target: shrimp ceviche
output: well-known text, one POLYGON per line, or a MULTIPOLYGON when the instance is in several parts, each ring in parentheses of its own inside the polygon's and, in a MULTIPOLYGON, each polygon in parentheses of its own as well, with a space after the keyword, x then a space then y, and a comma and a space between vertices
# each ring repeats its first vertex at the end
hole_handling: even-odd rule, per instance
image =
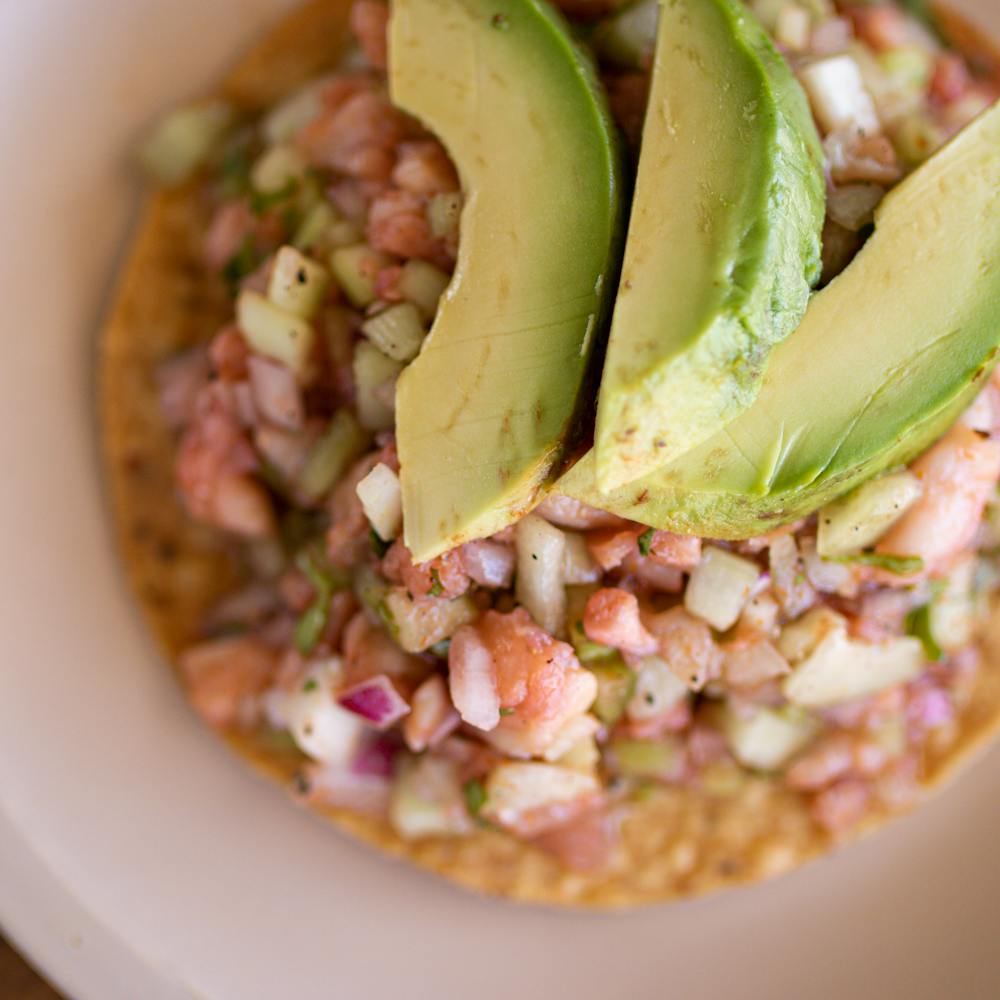
MULTIPOLYGON (((923 177, 949 195, 947 159, 958 143, 973 162, 1000 92, 989 57, 952 50, 931 22, 892 0, 710 0, 719 24, 684 23, 707 52, 747 52, 749 103, 736 118, 753 172, 739 209, 758 237, 736 237, 738 290, 704 304, 704 321, 678 316, 650 349, 631 332, 661 307, 641 289, 649 242, 641 242, 650 151, 686 126, 682 110, 654 114, 647 97, 663 86, 703 86, 668 60, 656 1, 562 0, 559 14, 541 0, 504 0, 486 23, 483 56, 514 72, 519 37, 539 46, 523 66, 547 66, 537 89, 557 88, 589 124, 570 128, 585 206, 546 195, 546 212, 574 239, 546 237, 544 250, 565 274, 577 305, 571 318, 555 312, 562 279, 522 293, 535 220, 515 220, 509 246, 489 197, 500 152, 479 134, 465 147, 403 87, 404 44, 427 0, 354 0, 348 15, 353 41, 342 61, 255 116, 215 99, 170 112, 142 148, 144 164, 165 186, 185 184, 208 221, 199 236, 202 277, 229 296, 229 319, 156 367, 159 414, 175 440, 173 483, 186 517, 238 571, 177 658, 191 706, 215 730, 256 741, 291 763, 289 789, 301 803, 370 817, 400 842, 458 852, 475 837, 516 845, 569 879, 601 878, 629 864, 622 837, 652 803, 695 796, 721 817, 728 803, 765 786, 794 813, 796 835, 829 846, 918 801, 930 776, 928 761, 948 756, 988 668, 980 638, 1000 576, 1000 382, 989 377, 998 330, 948 349, 972 360, 946 387, 914 338, 896 366, 923 397, 872 389, 848 407, 894 435, 831 430, 835 445, 793 482, 782 450, 769 479, 738 429, 726 432, 766 485, 743 485, 716 431, 759 423, 810 324, 911 220, 903 257, 917 269, 934 220, 908 208, 923 177), (474 433, 460 445, 469 461, 502 453, 503 467, 488 496, 447 453, 459 390, 474 433), (509 288, 493 300, 475 292, 478 254, 511 263, 509 288), (471 322, 486 346, 478 381, 462 382, 472 354, 456 353, 471 322), (550 394, 528 381, 544 365, 567 370, 550 394), (565 478, 577 460, 598 470, 587 491, 565 478), (574 365, 605 358, 600 394, 574 365), (558 411, 561 423, 540 448, 528 431, 558 411), (540 359, 512 339, 530 317, 540 359), (620 374, 639 356, 659 381, 620 374), (747 514, 767 490, 780 514, 747 514), (711 456, 683 464, 708 439, 711 456), (510 343, 505 369, 488 368, 510 343)), ((697 829, 669 857, 671 894, 682 892, 701 850, 697 829)), ((833 415, 809 414, 787 419, 787 455, 833 415)), ((728 209, 699 207, 714 252, 730 239, 728 209)), ((928 353, 941 341, 935 304, 906 306, 926 318, 928 353)), ((896 335, 882 303, 855 302, 856 312, 878 314, 887 343, 896 335)), ((696 260, 673 300, 701 297, 696 260)), ((511 163, 535 154, 510 133, 511 163)), ((864 368, 871 340, 844 363, 864 368)), ((830 338, 851 338, 841 310, 830 338)), ((546 136, 557 127, 539 103, 546 136)))

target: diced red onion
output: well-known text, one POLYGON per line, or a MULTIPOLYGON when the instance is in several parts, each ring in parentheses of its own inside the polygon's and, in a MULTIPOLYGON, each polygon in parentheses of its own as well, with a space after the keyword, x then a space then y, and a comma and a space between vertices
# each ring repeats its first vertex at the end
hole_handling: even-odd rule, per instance
POLYGON ((360 683, 339 694, 337 698, 338 704, 360 716, 378 729, 387 729, 410 711, 408 704, 385 674, 379 674, 360 683))
POLYGON ((364 742, 359 748, 350 766, 350 771, 354 774, 388 778, 392 777, 395 758, 400 748, 398 741, 384 736, 380 736, 374 739, 364 742))

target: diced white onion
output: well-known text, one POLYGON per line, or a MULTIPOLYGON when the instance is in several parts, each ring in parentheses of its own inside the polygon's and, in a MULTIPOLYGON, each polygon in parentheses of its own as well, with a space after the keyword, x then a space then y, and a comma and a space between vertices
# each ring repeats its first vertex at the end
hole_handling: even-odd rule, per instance
POLYGON ((344 765, 353 757, 365 725, 357 715, 342 708, 335 701, 334 688, 341 671, 340 659, 332 658, 314 666, 293 692, 286 695, 278 710, 297 745, 303 752, 315 760, 329 765, 344 765))
POLYGON ((880 123, 874 103, 864 84, 858 65, 849 54, 841 54, 815 61, 799 70, 799 78, 808 95, 815 114, 824 132, 829 133, 845 128, 851 128, 864 135, 877 134, 880 130, 880 123))
POLYGON ((356 490, 366 517, 379 536, 386 541, 395 539, 402 527, 402 504, 400 483, 397 474, 384 463, 378 463, 372 469, 357 485, 356 490))

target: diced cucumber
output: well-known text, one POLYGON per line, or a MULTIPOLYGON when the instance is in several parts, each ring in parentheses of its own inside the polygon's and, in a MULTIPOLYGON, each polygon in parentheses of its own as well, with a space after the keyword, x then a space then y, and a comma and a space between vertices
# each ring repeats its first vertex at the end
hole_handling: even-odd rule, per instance
POLYGON ((428 222, 433 235, 440 238, 449 236, 456 232, 459 225, 463 203, 462 195, 458 192, 449 192, 433 196, 428 203, 427 212, 428 222))
POLYGON ((659 656, 650 656, 642 659, 636 671, 636 680, 633 693, 627 705, 627 713, 630 719, 640 721, 660 716, 688 696, 688 687, 670 668, 669 664, 659 656))
POLYGON ((283 363, 300 377, 305 377, 311 363, 316 337, 315 332, 310 323, 281 309, 260 293, 250 290, 242 290, 238 297, 236 307, 237 323, 251 350, 283 363))
POLYGON ((747 715, 735 713, 727 704, 723 711, 723 729, 733 755, 743 766, 766 771, 778 770, 813 738, 817 728, 817 721, 809 714, 792 706, 777 708, 761 707, 752 709, 747 715))
POLYGON ((398 288, 404 299, 414 304, 419 310, 424 320, 431 320, 437 311, 439 299, 449 284, 450 278, 444 271, 425 261, 413 258, 403 265, 398 284, 398 288))
POLYGON ((462 625, 472 623, 479 615, 479 610, 467 594, 452 600, 439 599, 414 601, 402 588, 392 588, 385 596, 384 603, 394 635, 401 648, 408 652, 419 653, 449 637, 462 625))
POLYGON ((833 631, 846 631, 846 619, 841 615, 826 607, 821 606, 810 610, 799 619, 783 628, 777 644, 779 652, 791 663, 797 663, 809 656, 818 645, 833 631))
POLYGON ((250 176, 252 186, 258 193, 271 194, 285 190, 292 183, 299 183, 306 171, 307 165, 303 155, 291 146, 272 146, 263 152, 251 167, 250 176))
POLYGON ((636 684, 636 675, 619 656, 614 655, 587 665, 598 681, 598 693, 591 710, 602 723, 609 726, 615 725, 625 713, 626 706, 633 695, 636 684))
POLYGON ((326 201, 318 201, 306 214, 292 238, 292 245, 303 252, 307 252, 323 246, 323 238, 328 229, 338 222, 338 215, 332 206, 326 201))
POLYGON ((165 185, 175 185, 187 180, 209 157, 233 121, 233 112, 223 101, 212 101, 178 108, 166 114, 156 125, 140 147, 139 160, 147 172, 158 182, 165 185))
POLYGON ((471 825, 456 764, 449 759, 427 755, 416 757, 407 755, 398 767, 390 795, 389 820, 398 834, 408 840, 428 836, 467 833, 471 825))
POLYGON ((818 516, 817 551, 821 557, 830 558, 854 554, 878 541, 893 523, 898 520, 921 495, 920 481, 909 471, 903 470, 868 481, 834 502, 821 509, 818 516))
POLYGON ((523 605, 538 625, 557 638, 565 635, 567 602, 563 578, 566 546, 564 532, 537 515, 529 514, 517 522, 515 529, 515 548, 517 559, 515 589, 518 602, 523 605))
POLYGON ((426 333, 418 308, 410 302, 401 302, 386 309, 362 323, 362 333, 380 350, 389 357, 401 362, 409 362, 418 355, 426 333))
POLYGON ((330 266, 335 279, 351 303, 358 308, 365 308, 376 299, 375 284, 379 270, 389 264, 390 260, 387 256, 365 244, 340 246, 331 253, 330 266))
POLYGON ((682 749, 676 737, 668 736, 658 740, 640 740, 616 739, 609 745, 609 753, 615 772, 627 777, 669 780, 677 777, 683 765, 682 749))
POLYGON ((371 430, 392 429, 394 422, 394 410, 379 398, 375 390, 397 377, 404 367, 401 363, 388 357, 366 339, 354 346, 353 371, 356 393, 356 407, 361 425, 371 430))
POLYGON ((312 449, 307 457, 298 481, 299 490, 312 501, 319 500, 343 475, 351 463, 363 454, 370 441, 370 435, 358 423, 349 410, 341 409, 333 417, 328 428, 312 449))
POLYGON ((305 256, 292 246, 284 246, 277 253, 269 282, 267 295, 271 302, 280 309, 306 320, 311 320, 319 308, 330 280, 329 272, 318 263, 305 256))
POLYGON ((323 109, 321 94, 321 85, 314 81, 287 97, 268 112, 261 122, 261 131, 265 140, 272 145, 289 142, 303 128, 317 117, 323 109))
POLYGON ((762 573, 756 563, 714 546, 706 546, 700 561, 691 574, 684 596, 684 606, 692 614, 702 619, 718 631, 725 631, 736 623, 762 573))

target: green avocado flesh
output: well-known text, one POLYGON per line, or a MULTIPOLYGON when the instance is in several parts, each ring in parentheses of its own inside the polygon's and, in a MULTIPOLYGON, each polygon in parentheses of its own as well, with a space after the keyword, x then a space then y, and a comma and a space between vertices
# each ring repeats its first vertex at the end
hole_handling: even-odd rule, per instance
POLYGON ((403 496, 405 539, 416 561, 424 561, 464 541, 498 531, 524 513, 555 476, 594 392, 588 371, 616 275, 622 209, 616 133, 590 62, 577 48, 560 16, 542 0, 393 0, 389 35, 389 79, 393 102, 415 116, 445 144, 460 173, 465 198, 456 271, 419 355, 398 379, 396 425, 403 496))
POLYGON ((1000 348, 1000 105, 992 107, 890 193, 876 212, 876 229, 856 259, 829 286, 814 296, 800 328, 774 352, 760 392, 753 406, 712 438, 656 473, 606 496, 597 490, 592 455, 587 456, 564 477, 557 488, 573 497, 655 527, 715 538, 748 538, 807 514, 884 469, 909 461, 947 429, 971 400, 992 366, 1000 348))
POLYGON ((758 391, 769 352, 798 325, 820 270, 820 239, 824 217, 825 189, 820 144, 804 93, 759 24, 739 0, 666 0, 661 9, 652 82, 623 266, 599 397, 595 447, 598 484, 607 491, 647 475, 702 441, 749 406, 758 391))

